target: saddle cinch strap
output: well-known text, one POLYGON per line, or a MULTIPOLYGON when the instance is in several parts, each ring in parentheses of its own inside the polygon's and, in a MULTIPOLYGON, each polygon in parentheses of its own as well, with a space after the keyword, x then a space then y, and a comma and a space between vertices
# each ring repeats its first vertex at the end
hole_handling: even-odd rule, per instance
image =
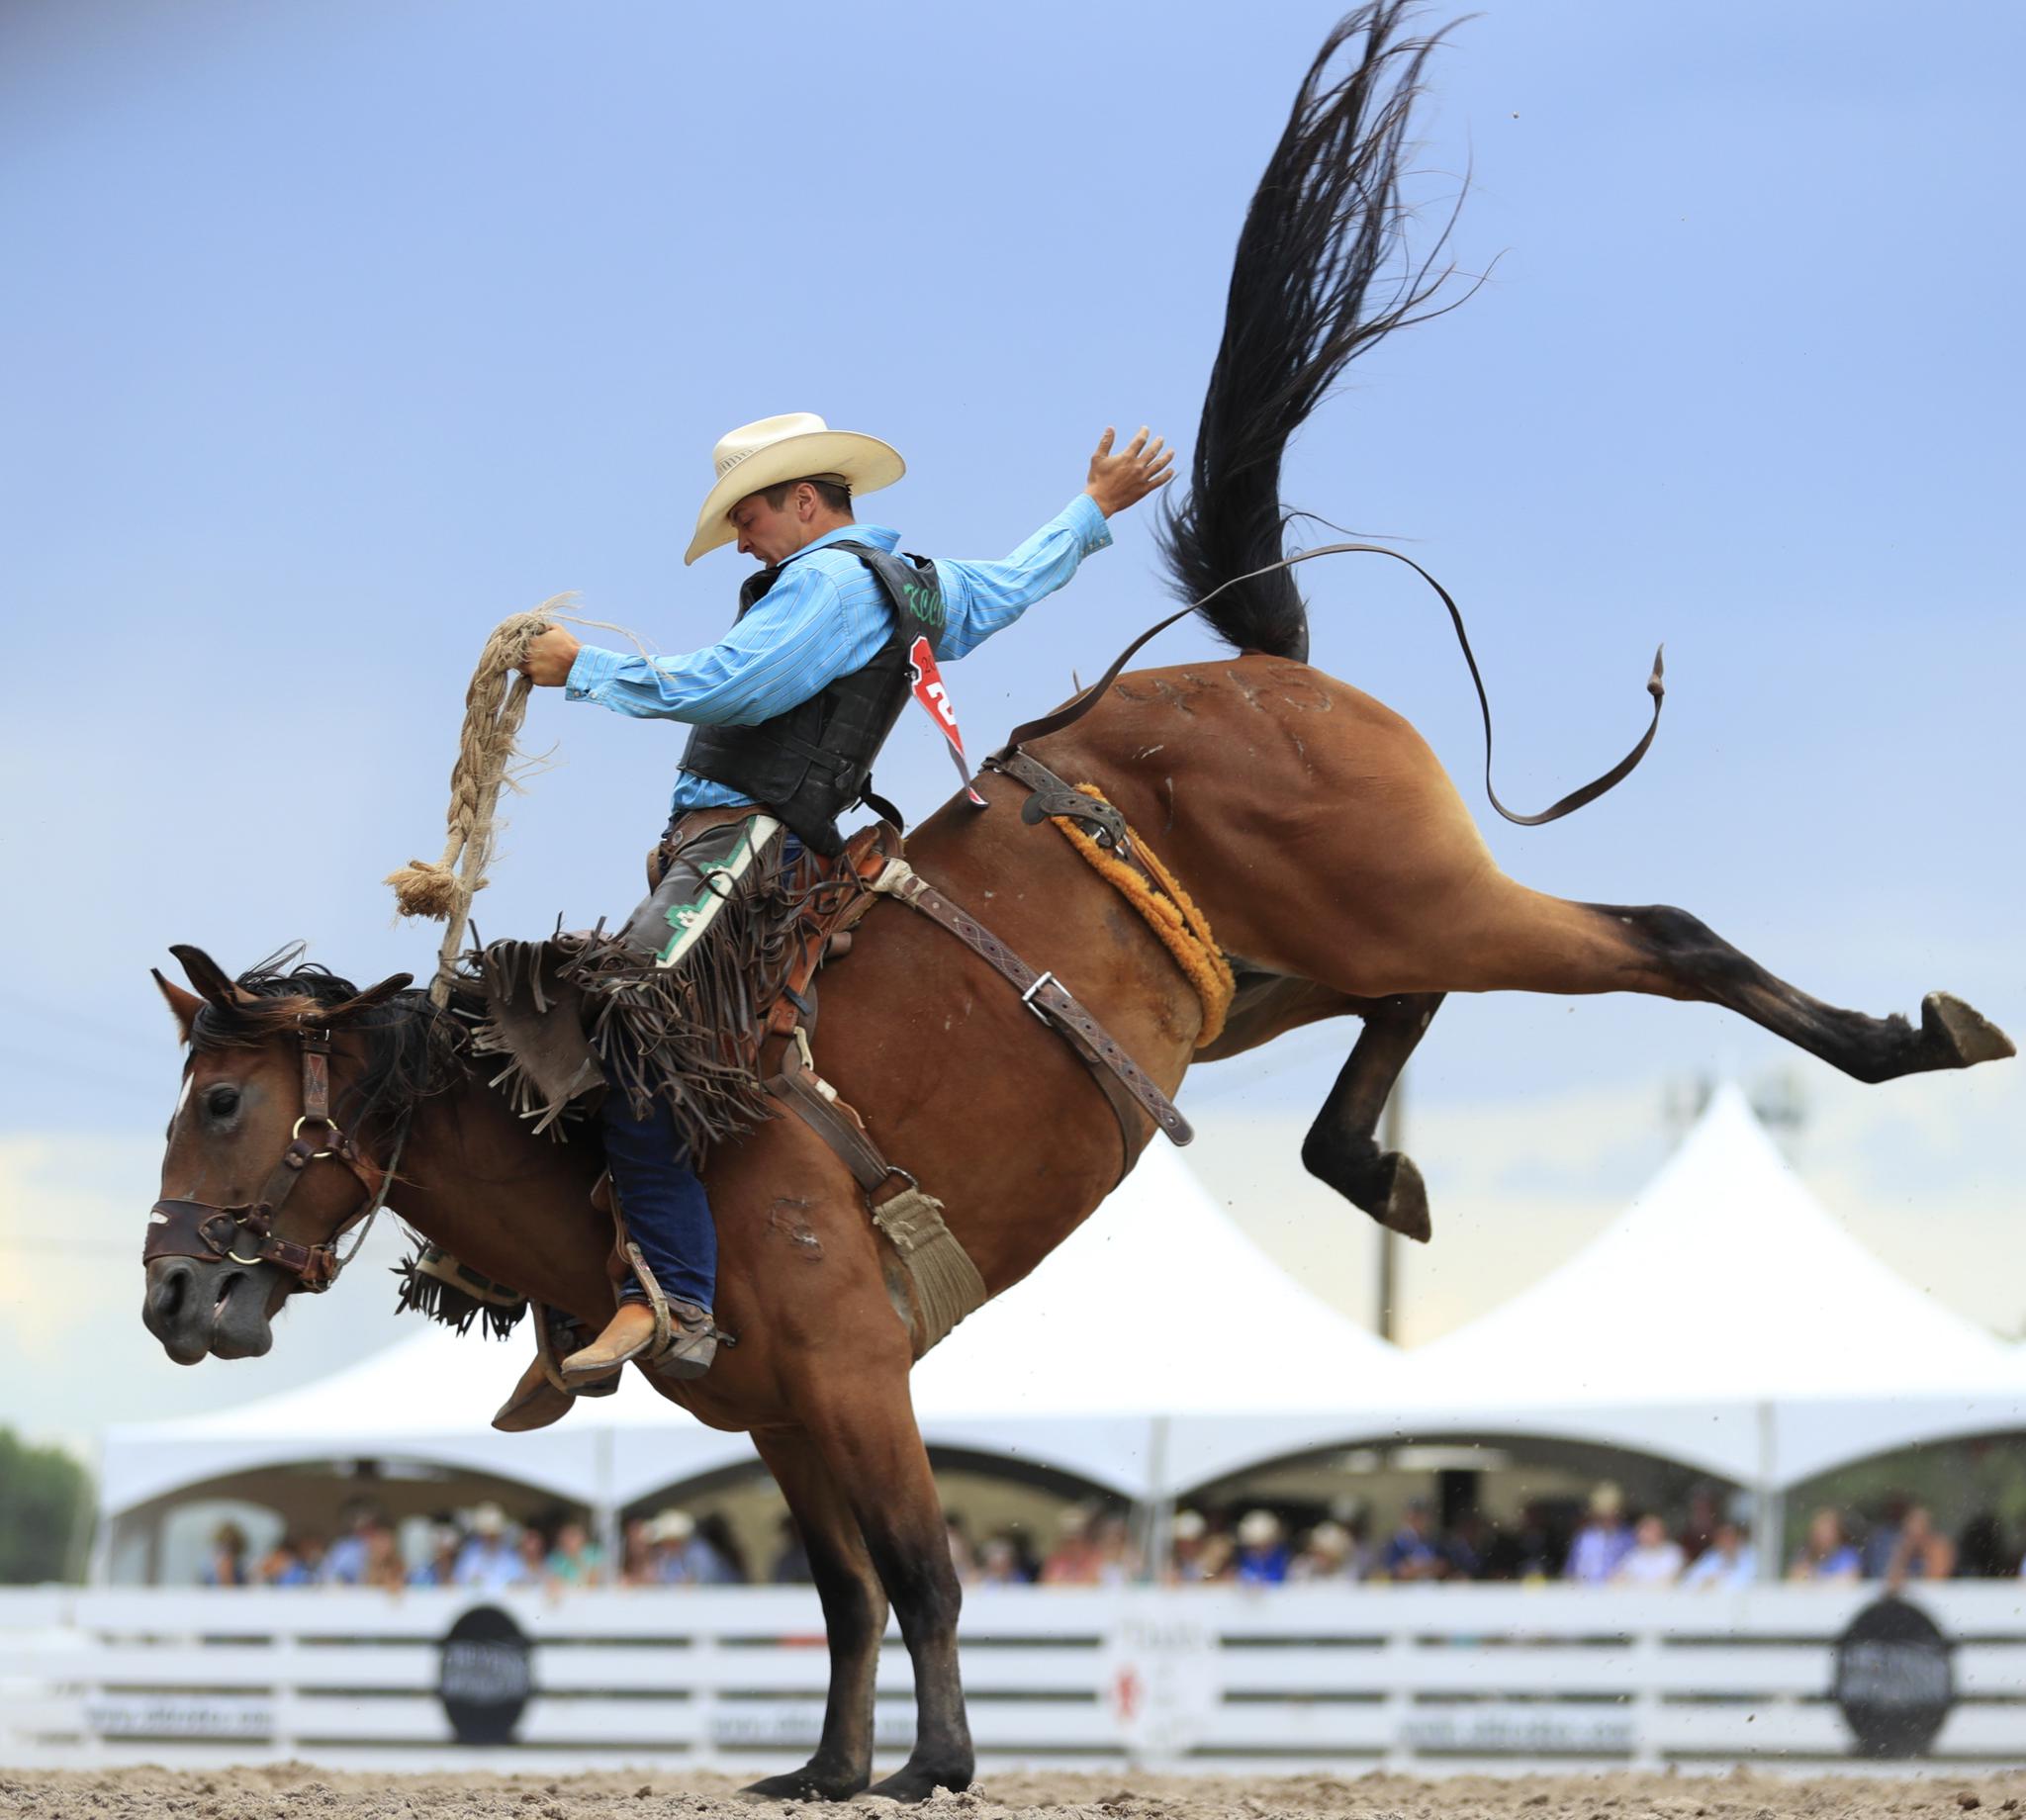
POLYGON ((1193 1141, 1194 1129, 1151 1077, 1051 971, 1037 971, 991 932, 900 860, 891 860, 870 888, 915 909, 949 931, 1016 987, 1022 1001, 1045 1025, 1059 1032, 1088 1068, 1119 1119, 1128 1161, 1136 1149, 1134 1109, 1144 1112, 1170 1140, 1181 1145, 1193 1141))

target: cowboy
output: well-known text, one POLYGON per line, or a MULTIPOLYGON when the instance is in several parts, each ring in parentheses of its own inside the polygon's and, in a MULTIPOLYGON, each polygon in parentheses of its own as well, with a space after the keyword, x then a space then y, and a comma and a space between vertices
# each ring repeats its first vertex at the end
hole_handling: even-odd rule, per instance
MULTIPOLYGON (((905 464, 891 445, 869 435, 831 429, 815 414, 787 413, 741 426, 715 446, 716 479, 702 505, 684 563, 731 542, 763 567, 742 589, 737 621, 719 642, 688 655, 650 659, 594 648, 557 626, 529 644, 524 669, 531 681, 627 715, 691 722, 659 858, 660 881, 621 934, 663 968, 691 962, 747 877, 767 864, 840 851, 839 813, 872 796, 871 766, 910 693, 909 652, 924 635, 936 660, 959 659, 1070 579, 1083 557, 1110 544, 1106 521, 1169 480, 1173 453, 1144 427, 1120 452, 1108 427, 1090 460, 1085 489, 1002 562, 965 562, 896 556, 897 531, 855 521, 853 500, 900 480, 905 464)), ((715 1228, 684 1128, 668 1098, 612 1091, 599 1109, 610 1178, 627 1234, 668 1313, 661 1328, 638 1269, 621 1284, 617 1314, 593 1343, 562 1360, 561 1375, 573 1388, 597 1385, 657 1343, 655 1370, 680 1379, 702 1375, 714 1357, 715 1228)), ((542 1387, 538 1364, 502 1414, 503 1421, 542 1387)))

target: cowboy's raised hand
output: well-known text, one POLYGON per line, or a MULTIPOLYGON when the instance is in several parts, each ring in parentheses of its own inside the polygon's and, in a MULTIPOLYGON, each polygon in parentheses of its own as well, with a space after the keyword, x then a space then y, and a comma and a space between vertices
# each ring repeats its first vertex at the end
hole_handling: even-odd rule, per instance
POLYGON ((1149 443, 1150 430, 1144 425, 1121 453, 1112 453, 1116 430, 1107 425, 1091 458, 1085 491, 1108 518, 1136 503, 1172 479, 1173 451, 1157 436, 1149 443))

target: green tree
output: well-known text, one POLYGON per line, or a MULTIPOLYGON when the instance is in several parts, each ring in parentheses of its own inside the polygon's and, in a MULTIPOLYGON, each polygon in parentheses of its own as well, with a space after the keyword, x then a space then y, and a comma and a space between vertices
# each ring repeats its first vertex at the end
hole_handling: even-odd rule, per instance
POLYGON ((0 1427, 0 1584, 21 1585, 80 1578, 84 1537, 91 1507, 89 1473, 76 1459, 58 1447, 31 1447, 9 1427, 0 1427))

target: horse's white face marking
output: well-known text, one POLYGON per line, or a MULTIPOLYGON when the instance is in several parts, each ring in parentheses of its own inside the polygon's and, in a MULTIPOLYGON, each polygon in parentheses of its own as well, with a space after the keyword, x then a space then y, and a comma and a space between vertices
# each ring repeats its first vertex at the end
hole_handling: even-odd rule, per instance
POLYGON ((187 1105, 194 1086, 194 1073, 185 1071, 172 1119, 180 1118, 187 1105))

